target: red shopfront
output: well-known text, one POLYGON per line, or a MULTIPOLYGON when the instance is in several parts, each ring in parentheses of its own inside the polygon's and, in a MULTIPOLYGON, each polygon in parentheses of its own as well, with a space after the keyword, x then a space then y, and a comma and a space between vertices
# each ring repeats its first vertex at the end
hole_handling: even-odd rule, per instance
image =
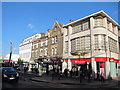
MULTIPOLYGON (((104 73, 104 76, 106 72, 105 72, 105 68, 106 66, 105 65, 106 65, 106 61, 109 61, 111 64, 110 65, 112 65, 110 67, 112 66, 112 67, 115 67, 116 64, 116 69, 117 69, 117 63, 119 63, 120 61, 113 58, 104 58, 104 57, 97 57, 93 59, 96 61, 96 69, 97 69, 97 71, 99 71, 100 73, 103 72, 104 73), (113 65, 114 64, 114 66, 113 65), (112 62, 112 63, 111 62, 112 62)), ((72 62, 72 65, 73 67, 76 66, 77 67, 77 66, 84 66, 84 68, 91 69, 91 58, 81 58, 81 59, 70 59, 70 62, 72 62)), ((68 62, 68 59, 61 59, 61 62, 66 62, 67 63, 68 62)), ((115 72, 112 72, 116 70, 110 70, 110 73, 114 74, 115 72)))
POLYGON ((107 60, 107 58, 98 57, 96 58, 95 58, 97 70, 97 72, 104 73, 105 75, 105 63, 107 60))
MULTIPOLYGON (((77 66, 81 66, 79 65, 86 67, 87 70, 87 64, 89 68, 91 68, 91 59, 89 58, 82 58, 80 59, 70 59, 70 61, 72 64, 72 68, 75 67, 77 68, 77 66), (88 65, 88 64, 89 64, 90 65, 88 65)), ((61 59, 61 62, 67 62, 68 64, 68 59, 61 59)))

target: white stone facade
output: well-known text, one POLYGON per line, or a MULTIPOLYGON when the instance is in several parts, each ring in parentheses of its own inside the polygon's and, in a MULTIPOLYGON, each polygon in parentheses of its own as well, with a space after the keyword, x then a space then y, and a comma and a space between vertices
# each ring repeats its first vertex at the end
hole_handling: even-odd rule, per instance
MULTIPOLYGON (((63 52, 63 59, 68 59, 69 62, 71 58, 72 59, 75 59, 80 57, 78 56, 70 54, 74 51, 75 52, 80 52, 81 54, 80 58, 91 58, 91 61, 92 69, 96 75, 97 72, 97 61, 95 61, 95 58, 99 57, 100 58, 107 58, 107 61, 103 63, 105 63, 105 68, 104 66, 106 79, 108 77, 111 72, 111 68, 109 58, 113 58, 117 60, 120 60, 119 55, 119 48, 118 33, 118 29, 120 28, 118 24, 112 19, 103 11, 100 11, 98 12, 83 18, 76 21, 74 21, 64 26, 64 32, 63 47, 64 45, 63 52), (77 41, 78 40, 80 41, 77 41)), ((112 72, 111 76, 116 76, 116 74, 112 75, 114 74, 112 72)), ((71 64, 70 62, 69 64, 71 64)), ((114 67, 116 67, 115 65, 114 67)))
POLYGON ((29 37, 23 40, 23 41, 19 46, 19 52, 20 58, 24 61, 25 61, 29 62, 31 57, 32 45, 32 41, 36 39, 41 37, 40 34, 36 34, 34 35, 29 37))

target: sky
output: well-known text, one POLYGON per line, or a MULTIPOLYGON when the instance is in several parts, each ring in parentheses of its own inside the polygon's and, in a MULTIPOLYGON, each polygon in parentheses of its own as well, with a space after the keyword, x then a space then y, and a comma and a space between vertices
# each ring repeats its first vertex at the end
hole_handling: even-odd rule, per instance
POLYGON ((10 41, 14 42, 13 43, 13 54, 19 54, 19 44, 22 43, 22 40, 35 34, 40 33, 46 33, 47 30, 52 28, 56 20, 61 24, 68 24, 70 19, 75 20, 77 20, 84 17, 99 11, 100 10, 102 10, 108 14, 111 18, 117 22, 118 22, 118 3, 116 2, 3 2, 2 5, 2 54, 3 56, 10 53, 10 41))

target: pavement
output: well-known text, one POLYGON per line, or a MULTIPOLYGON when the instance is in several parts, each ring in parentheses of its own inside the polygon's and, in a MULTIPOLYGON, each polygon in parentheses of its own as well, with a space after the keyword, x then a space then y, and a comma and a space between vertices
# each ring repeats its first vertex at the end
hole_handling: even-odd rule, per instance
MULTIPOLYGON (((59 80, 55 75, 53 80, 51 75, 44 74, 41 76, 40 76, 37 74, 33 72, 27 72, 27 74, 31 74, 35 76, 34 77, 30 79, 33 81, 40 82, 53 83, 58 84, 56 83, 60 84, 64 84, 75 85, 87 85, 88 87, 88 85, 92 86, 96 86, 109 87, 110 85, 110 87, 114 86, 112 87, 117 86, 118 86, 120 83, 119 84, 117 79, 111 80, 105 80, 105 82, 103 82, 96 80, 91 80, 91 82, 87 82, 89 81, 87 79, 83 79, 82 82, 80 82, 79 77, 74 77, 70 78, 72 77, 67 77, 67 78, 62 76, 62 78, 61 76, 59 80)), ((19 71, 22 73, 25 73, 21 71, 19 71)), ((115 87, 117 88, 119 87, 115 87)))

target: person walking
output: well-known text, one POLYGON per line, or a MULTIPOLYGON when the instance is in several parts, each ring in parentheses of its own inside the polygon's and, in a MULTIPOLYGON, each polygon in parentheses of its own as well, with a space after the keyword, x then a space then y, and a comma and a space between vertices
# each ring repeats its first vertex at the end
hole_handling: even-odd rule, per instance
POLYGON ((67 67, 64 71, 64 74, 67 79, 68 73, 67 67))
POLYGON ((87 71, 88 82, 91 82, 91 73, 89 69, 87 71))
POLYGON ((52 73, 52 80, 54 80, 55 73, 53 68, 52 73))
POLYGON ((24 68, 24 73, 26 73, 27 69, 26 70, 26 65, 24 68))
POLYGON ((82 82, 83 74, 82 76, 82 71, 80 69, 79 73, 80 71, 79 75, 80 83, 82 82))
POLYGON ((97 71, 97 80, 101 81, 100 80, 100 73, 101 72, 97 71))
POLYGON ((70 77, 72 77, 73 73, 72 68, 70 71, 70 77))
POLYGON ((101 82, 104 82, 105 80, 104 73, 102 71, 100 77, 101 78, 101 82))

